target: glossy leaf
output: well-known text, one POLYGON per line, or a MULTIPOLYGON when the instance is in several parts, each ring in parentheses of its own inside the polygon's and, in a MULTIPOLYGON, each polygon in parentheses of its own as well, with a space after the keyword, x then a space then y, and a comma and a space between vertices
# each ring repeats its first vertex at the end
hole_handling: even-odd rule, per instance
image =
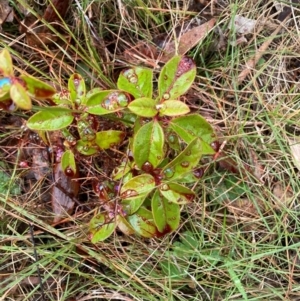
POLYGON ((7 77, 13 76, 13 67, 12 60, 11 56, 9 52, 5 47, 0 53, 0 74, 3 76, 9 76, 7 77))
POLYGON ((178 204, 186 204, 192 202, 195 196, 194 192, 188 188, 182 185, 175 183, 162 183, 159 189, 162 195, 169 201, 178 204))
POLYGON ((128 161, 124 161, 118 166, 114 169, 112 173, 112 177, 114 181, 119 180, 125 177, 131 170, 131 166, 129 160, 128 161))
POLYGON ((88 141, 78 140, 76 146, 76 150, 80 153, 87 156, 96 154, 99 150, 98 146, 97 146, 92 143, 88 141))
POLYGON ((96 138, 95 142, 99 147, 101 149, 107 149, 111 148, 122 141, 124 137, 124 132, 115 130, 110 130, 106 131, 96 132, 96 138))
POLYGON ((47 110, 41 111, 35 114, 31 117, 29 119, 27 122, 27 127, 33 130, 41 130, 50 131, 62 129, 66 127, 72 123, 74 118, 70 110, 64 108, 60 108, 56 107, 58 108, 47 108, 47 110))
POLYGON ((183 178, 186 174, 192 170, 197 166, 202 155, 202 148, 200 140, 196 138, 173 160, 169 163, 163 168, 162 173, 165 179, 170 180, 174 180, 179 178, 183 178))
POLYGON ((90 220, 89 230, 91 233, 91 241, 92 243, 96 243, 102 241, 103 241, 109 237, 114 231, 116 227, 116 222, 114 221, 110 222, 110 221, 106 213, 101 213, 93 217, 91 221, 90 220))
POLYGON ((9 91, 11 87, 12 83, 11 79, 7 77, 3 78, 1 78, 0 81, 0 98, 1 98, 6 95, 9 95, 9 91))
POLYGON ((51 86, 33 77, 26 75, 21 75, 20 78, 25 82, 26 86, 27 89, 30 94, 39 99, 44 99, 52 97, 56 92, 56 90, 51 86))
POLYGON ((149 174, 142 174, 131 179, 123 185, 120 192, 122 200, 123 199, 134 199, 138 198, 145 197, 154 189, 155 185, 155 179, 149 174))
POLYGON ((169 128, 168 127, 165 131, 165 133, 166 141, 169 147, 177 151, 181 151, 180 142, 177 134, 169 128))
POLYGON ((138 131, 134 137, 133 146, 133 153, 134 159, 138 167, 142 169, 143 165, 150 163, 155 169, 164 158, 164 135, 163 130, 159 123, 155 120, 142 126, 138 131))
POLYGON ((121 204, 123 209, 126 214, 127 215, 131 215, 133 214, 141 207, 145 200, 147 196, 148 195, 144 194, 140 197, 137 197, 133 199, 126 199, 121 201, 121 204))
POLYGON ((158 110, 156 108, 156 101, 150 98, 144 98, 139 98, 131 102, 128 106, 129 110, 139 116, 146 117, 154 117, 158 112, 158 110))
POLYGON ((77 100, 80 100, 85 96, 86 92, 85 82, 83 78, 80 74, 74 73, 76 74, 72 74, 68 82, 68 88, 70 92, 70 97, 73 102, 77 100))
POLYGON ((120 215, 119 214, 116 218, 117 224, 118 229, 126 235, 131 235, 135 233, 135 231, 131 225, 126 219, 126 218, 120 215))
POLYGON ((180 206, 177 204, 173 202, 169 202, 166 198, 161 195, 160 194, 158 190, 156 190, 152 198, 151 203, 153 217, 156 225, 159 231, 163 233, 167 232, 171 232, 177 229, 179 225, 180 219, 180 206))
POLYGON ((70 150, 68 150, 63 153, 61 160, 62 169, 66 175, 70 175, 71 173, 76 174, 77 170, 74 153, 70 150))
POLYGON ((10 94, 10 87, 9 89, 6 93, 4 90, 2 94, 0 91, 1 95, 0 93, 0 102, 4 102, 0 105, 4 105, 4 103, 8 103, 12 102, 10 94))
POLYGON ((160 235, 159 234, 158 229, 157 229, 153 219, 152 212, 142 207, 136 212, 136 213, 127 217, 127 219, 133 228, 136 232, 138 234, 144 237, 149 238, 155 237, 160 235))
POLYGON ((66 90, 63 90, 59 92, 54 94, 52 97, 52 101, 57 105, 67 107, 71 107, 72 105, 72 103, 70 99, 70 92, 66 90))
POLYGON ((119 90, 123 90, 129 93, 135 97, 133 98, 139 98, 143 97, 152 98, 153 80, 153 70, 141 67, 136 67, 134 68, 127 69, 120 73, 117 84, 119 90))
POLYGON ((20 83, 16 82, 14 83, 13 83, 10 89, 10 96, 13 101, 18 108, 25 110, 30 110, 32 106, 31 100, 29 96, 24 88, 20 83))
POLYGON ((122 110, 128 105, 129 101, 130 100, 128 95, 124 92, 123 92, 116 90, 104 90, 106 91, 102 91, 94 93, 93 93, 87 98, 86 105, 86 111, 91 114, 99 115, 103 115, 108 114, 122 110))
POLYGON ((190 112, 188 105, 187 105, 181 101, 177 100, 166 100, 168 101, 164 101, 160 106, 159 111, 160 115, 169 116, 177 116, 184 115, 190 112))
POLYGON ((169 128, 171 129, 179 135, 181 139, 187 143, 190 143, 193 139, 197 137, 201 139, 202 150, 203 154, 214 154, 215 152, 210 145, 212 142, 216 140, 216 136, 212 127, 204 118, 197 114, 190 114, 192 115, 178 117, 170 121, 169 128))
POLYGON ((89 120, 82 119, 77 121, 77 127, 79 134, 80 137, 82 141, 94 141, 96 138, 96 134, 94 130, 93 131, 91 124, 87 121, 89 120))
POLYGON ((158 81, 159 99, 164 100, 176 99, 180 96, 184 94, 191 86, 194 81, 196 74, 196 66, 193 60, 187 57, 175 56, 167 62, 160 73, 158 81))

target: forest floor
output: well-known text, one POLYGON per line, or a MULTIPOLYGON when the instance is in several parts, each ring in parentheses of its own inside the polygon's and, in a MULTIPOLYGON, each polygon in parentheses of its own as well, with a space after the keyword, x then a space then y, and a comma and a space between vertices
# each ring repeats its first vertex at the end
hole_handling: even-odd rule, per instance
POLYGON ((76 206, 70 216, 62 222, 53 223, 53 214, 48 193, 53 184, 46 175, 37 175, 30 169, 39 159, 36 150, 47 149, 36 133, 26 130, 26 121, 33 112, 0 110, 0 300, 58 300, 62 301, 107 300, 146 301, 237 300, 300 300, 300 240, 299 219, 300 121, 299 83, 300 67, 299 53, 300 3, 265 0, 258 1, 246 0, 185 1, 135 0, 102 1, 96 0, 52 1, 53 7, 46 1, 17 0, 0 2, 0 45, 9 49, 12 55, 16 73, 29 74, 47 82, 59 90, 65 89, 70 75, 77 72, 84 78, 88 87, 115 88, 118 75, 123 68, 134 65, 150 67, 158 72, 163 64, 164 46, 173 41, 175 53, 185 43, 185 53, 197 63, 197 78, 185 97, 190 109, 200 114, 213 126, 229 166, 213 163, 195 188, 197 199, 192 203, 182 207, 180 228, 175 232, 157 239, 144 239, 136 235, 128 236, 117 232, 105 242, 91 244, 87 226, 97 209, 97 197, 91 187, 91 179, 102 179, 111 176, 112 152, 103 152, 97 157, 82 159, 80 166, 81 188, 76 206), (213 20, 213 24, 204 36, 183 37, 185 33, 213 20), (57 18, 56 10, 64 17, 57 18))

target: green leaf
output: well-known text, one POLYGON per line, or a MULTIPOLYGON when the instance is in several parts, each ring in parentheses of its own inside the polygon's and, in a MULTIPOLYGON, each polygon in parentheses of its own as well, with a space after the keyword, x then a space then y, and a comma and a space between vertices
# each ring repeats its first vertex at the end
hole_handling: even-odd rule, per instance
MULTIPOLYGON (((122 161, 120 165, 119 165, 113 170, 112 175, 111 175, 114 181, 119 180, 123 178, 130 172, 132 168, 130 162, 126 160, 127 161, 122 161)), ((124 180, 123 182, 125 182, 124 180)))
POLYGON ((191 203, 195 196, 194 192, 188 188, 182 185, 175 183, 162 183, 159 189, 162 195, 169 201, 178 204, 184 204, 191 203))
POLYGON ((111 148, 117 144, 118 144, 123 140, 125 135, 124 132, 115 130, 110 130, 106 131, 96 132, 96 138, 95 142, 99 147, 101 149, 107 149, 111 148))
POLYGON ((153 70, 141 67, 134 67, 136 68, 131 68, 123 71, 119 76, 117 84, 119 90, 123 90, 129 93, 135 97, 133 98, 138 98, 143 97, 152 98, 153 80, 153 70))
POLYGON ((52 97, 56 92, 56 90, 51 86, 33 77, 26 75, 21 75, 20 78, 25 82, 26 86, 27 89, 30 94, 39 99, 44 99, 52 97))
POLYGON ((177 134, 168 127, 165 131, 165 133, 166 141, 169 147, 177 151, 181 151, 180 142, 177 134))
POLYGON ((74 153, 70 150, 68 150, 64 152, 61 159, 61 163, 63 172, 67 175, 70 176, 71 172, 74 176, 77 172, 77 170, 74 153))
POLYGON ((70 97, 73 102, 74 102, 77 100, 79 100, 81 104, 81 102, 82 98, 84 97, 86 93, 86 89, 85 84, 83 77, 79 74, 75 73, 76 74, 72 74, 68 82, 68 88, 70 92, 70 97))
POLYGON ((78 140, 76 146, 76 150, 80 153, 87 156, 96 154, 99 150, 98 146, 97 146, 92 143, 88 141, 78 140))
POLYGON ((160 106, 159 111, 160 114, 166 116, 175 116, 184 115, 190 112, 188 105, 187 105, 181 101, 177 100, 168 100, 159 105, 160 106))
POLYGON ((9 52, 5 47, 0 53, 0 74, 5 77, 7 76, 9 77, 13 76, 13 67, 12 60, 11 56, 9 52))
POLYGON ((154 117, 158 112, 158 110, 156 108, 156 101, 150 98, 144 98, 139 98, 131 102, 128 106, 129 110, 139 116, 146 117, 154 117))
POLYGON ((176 99, 180 96, 184 94, 191 86, 194 81, 196 74, 196 66, 192 59, 185 57, 179 56, 175 56, 167 62, 160 73, 158 81, 159 99, 162 100, 176 99))
POLYGON ((162 173, 165 179, 170 180, 174 180, 179 178, 183 178, 188 172, 192 170, 197 166, 202 155, 202 148, 200 140, 196 138, 173 160, 169 163, 163 168, 162 173))
POLYGON ((13 101, 18 108, 26 110, 30 110, 32 106, 31 100, 25 89, 20 83, 16 82, 14 83, 13 83, 10 89, 10 96, 13 101))
POLYGON ((212 127, 202 116, 195 114, 190 114, 192 115, 178 117, 170 121, 169 128, 171 129, 179 135, 181 139, 185 141, 186 143, 190 143, 193 139, 197 137, 201 139, 202 145, 202 151, 204 155, 209 154, 214 154, 215 152, 210 145, 212 142, 216 140, 216 136, 212 127))
POLYGON ((121 201, 121 204, 123 209, 126 214, 127 215, 131 215, 135 213, 141 206, 144 202, 147 196, 147 195, 144 194, 140 197, 139 197, 132 199, 126 199, 121 201))
MULTIPOLYGON (((0 81, 0 99, 4 96, 8 95, 9 99, 10 98, 9 93, 9 91, 12 85, 12 80, 10 78, 6 77, 5 78, 1 78, 0 81)), ((7 99, 6 97, 5 101, 7 99)))
POLYGON ((143 174, 130 179, 122 187, 120 193, 121 198, 123 199, 121 203, 124 210, 126 214, 130 215, 137 211, 143 203, 146 198, 149 194, 155 187, 155 180, 151 175, 147 174, 143 174))
POLYGON ((118 229, 123 232, 123 233, 127 235, 131 235, 135 233, 135 231, 128 221, 123 216, 119 215, 116 217, 117 225, 118 229))
POLYGON ((156 190, 152 198, 151 203, 153 217, 156 225, 159 231, 163 233, 168 233, 173 231, 177 229, 179 225, 180 219, 180 206, 177 204, 173 202, 169 202, 166 198, 161 195, 160 194, 158 190, 156 190))
POLYGON ((66 127, 72 123, 74 118, 72 114, 71 110, 64 108, 47 108, 47 110, 41 111, 35 114, 31 117, 29 119, 27 122, 27 127, 33 130, 41 130, 50 131, 62 129, 66 127))
POLYGON ((81 115, 82 119, 78 120, 77 123, 77 129, 79 133, 79 135, 82 141, 94 141, 96 138, 96 134, 91 125, 89 121, 82 116, 81 115))
POLYGON ((157 228, 156 227, 153 219, 152 212, 142 207, 136 212, 136 213, 127 217, 127 219, 131 225, 134 230, 140 235, 144 237, 149 238, 160 236, 157 228))
POLYGON ((127 106, 130 100, 129 96, 124 92, 117 90, 106 90, 102 91, 93 93, 87 98, 86 105, 86 111, 91 114, 99 115, 103 115, 108 114, 122 110, 127 106))
POLYGON ((149 174, 142 174, 131 179, 123 185, 120 192, 122 200, 123 199, 134 199, 138 198, 145 197, 154 189, 155 185, 155 179, 149 174))
POLYGON ((138 167, 142 169, 144 164, 151 164, 155 169, 164 158, 164 135, 163 130, 159 123, 155 120, 154 120, 142 126, 134 137, 133 146, 133 153, 134 159, 138 167))
POLYGON ((91 234, 91 241, 92 243, 96 243, 102 241, 103 241, 111 235, 114 231, 116 227, 116 223, 115 221, 111 222, 108 218, 106 213, 101 213, 93 217, 91 221, 90 220, 89 230, 91 234))

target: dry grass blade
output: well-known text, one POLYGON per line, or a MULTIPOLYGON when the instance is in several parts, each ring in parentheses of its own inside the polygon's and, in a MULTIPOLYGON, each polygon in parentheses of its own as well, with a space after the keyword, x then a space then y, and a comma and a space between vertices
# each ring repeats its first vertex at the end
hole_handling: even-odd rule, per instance
POLYGON ((245 80, 248 75, 252 72, 260 58, 264 55, 266 51, 272 42, 277 36, 280 31, 283 27, 285 22, 281 22, 271 35, 259 48, 254 56, 246 62, 245 67, 245 69, 241 72, 240 73, 237 78, 237 83, 240 84, 245 80))

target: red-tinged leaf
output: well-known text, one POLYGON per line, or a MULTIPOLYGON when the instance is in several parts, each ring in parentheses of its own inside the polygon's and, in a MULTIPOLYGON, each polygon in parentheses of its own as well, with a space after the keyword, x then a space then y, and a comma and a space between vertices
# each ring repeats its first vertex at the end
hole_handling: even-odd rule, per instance
POLYGON ((25 110, 30 110, 32 106, 31 100, 29 96, 24 88, 20 83, 16 82, 14 83, 13 83, 10 89, 10 96, 13 101, 18 108, 25 110))
POLYGON ((13 76, 13 67, 12 60, 11 56, 9 52, 5 47, 0 53, 0 74, 5 77, 9 77, 13 76))
POLYGON ((129 110, 139 116, 144 117, 154 117, 158 112, 158 110, 156 108, 156 101, 150 98, 147 98, 143 97, 145 98, 140 98, 136 99, 129 104, 128 106, 129 110))
POLYGON ((39 99, 44 99, 52 97, 56 92, 56 90, 51 86, 33 77, 26 75, 21 75, 20 78, 25 82, 26 86, 27 89, 30 94, 39 99))
POLYGON ((188 188, 182 185, 175 183, 162 183, 159 189, 162 195, 169 201, 178 204, 184 204, 191 203, 195 196, 194 192, 188 188))
POLYGON ((101 213, 93 217, 91 221, 90 220, 89 230, 91 234, 91 242, 95 244, 96 243, 102 241, 103 241, 109 237, 114 231, 116 227, 116 222, 110 220, 106 213, 101 213))
POLYGON ((56 107, 58 108, 47 108, 47 110, 41 111, 35 114, 31 117, 29 119, 27 122, 27 127, 33 130, 43 130, 48 131, 59 130, 64 128, 71 124, 73 121, 74 117, 71 110, 64 108, 60 108, 56 107))
POLYGON ((141 97, 152 98, 153 78, 153 70, 141 67, 135 67, 128 69, 124 70, 119 76, 117 86, 118 84, 118 89, 123 90, 133 95, 136 99, 141 97))
POLYGON ((200 140, 196 138, 174 159, 165 166, 162 171, 162 174, 165 179, 169 181, 172 181, 183 178, 192 170, 197 166, 202 155, 202 151, 201 144, 200 140))
POLYGON ((96 134, 96 138, 95 142, 99 147, 101 149, 107 149, 111 148, 120 143, 121 143, 124 138, 125 134, 124 132, 120 131, 113 130, 109 130, 107 131, 97 132, 96 134))
POLYGON ((64 217, 71 213, 73 209, 75 204, 74 200, 77 196, 79 191, 78 173, 74 174, 71 176, 67 176, 63 170, 60 163, 57 163, 54 168, 54 183, 51 190, 51 199, 52 207, 54 214, 54 221, 55 223, 59 221, 64 217))
POLYGON ((151 164, 155 169, 164 158, 164 135, 163 130, 159 123, 155 120, 142 126, 138 131, 134 137, 133 146, 133 154, 135 162, 140 169, 142 169, 144 164, 151 164))
POLYGON ((173 100, 184 94, 191 86, 194 81, 196 74, 196 66, 193 60, 187 57, 174 56, 171 60, 167 62, 160 73, 158 81, 159 99, 161 102, 172 99, 173 100))
POLYGON ((70 150, 68 150, 63 153, 61 160, 62 169, 67 176, 71 176, 76 174, 77 173, 77 169, 75 159, 74 153, 70 150))
POLYGON ((86 111, 91 114, 99 115, 103 115, 108 114, 122 110, 129 104, 130 98, 127 93, 116 90, 103 90, 105 91, 96 92, 89 95, 86 102, 86 111))
POLYGON ((159 236, 159 232, 155 225, 151 211, 148 210, 142 207, 136 212, 136 213, 127 217, 127 219, 136 233, 144 237, 149 238, 155 237, 159 236))
POLYGON ((70 92, 70 97, 73 102, 78 101, 81 103, 82 98, 84 97, 86 93, 86 89, 84 80, 80 74, 75 74, 72 74, 68 82, 68 88, 70 92))
POLYGON ((177 116, 184 115, 190 112, 188 105, 187 105, 181 101, 177 100, 166 100, 168 101, 163 101, 163 103, 159 105, 159 111, 160 115, 169 116, 177 116))
POLYGON ((122 199, 121 203, 123 208, 127 215, 130 215, 137 211, 143 203, 148 195, 154 189, 155 185, 155 179, 151 175, 147 174, 143 174, 130 179, 121 187, 120 195, 122 199))
POLYGON ((180 206, 176 203, 168 201, 166 198, 161 195, 160 194, 158 190, 154 193, 154 194, 151 201, 152 212, 155 223, 159 231, 163 233, 167 231, 168 229, 170 233, 171 232, 177 229, 179 225, 180 219, 180 206))
POLYGON ((3 96, 0 100, 0 109, 7 111, 14 111, 16 108, 15 104, 14 104, 9 95, 9 92, 8 95, 3 96))
POLYGON ((143 197, 145 198, 154 188, 155 186, 155 179, 149 174, 142 174, 131 179, 122 186, 120 193, 123 200, 127 199, 128 200, 135 199, 143 197))

